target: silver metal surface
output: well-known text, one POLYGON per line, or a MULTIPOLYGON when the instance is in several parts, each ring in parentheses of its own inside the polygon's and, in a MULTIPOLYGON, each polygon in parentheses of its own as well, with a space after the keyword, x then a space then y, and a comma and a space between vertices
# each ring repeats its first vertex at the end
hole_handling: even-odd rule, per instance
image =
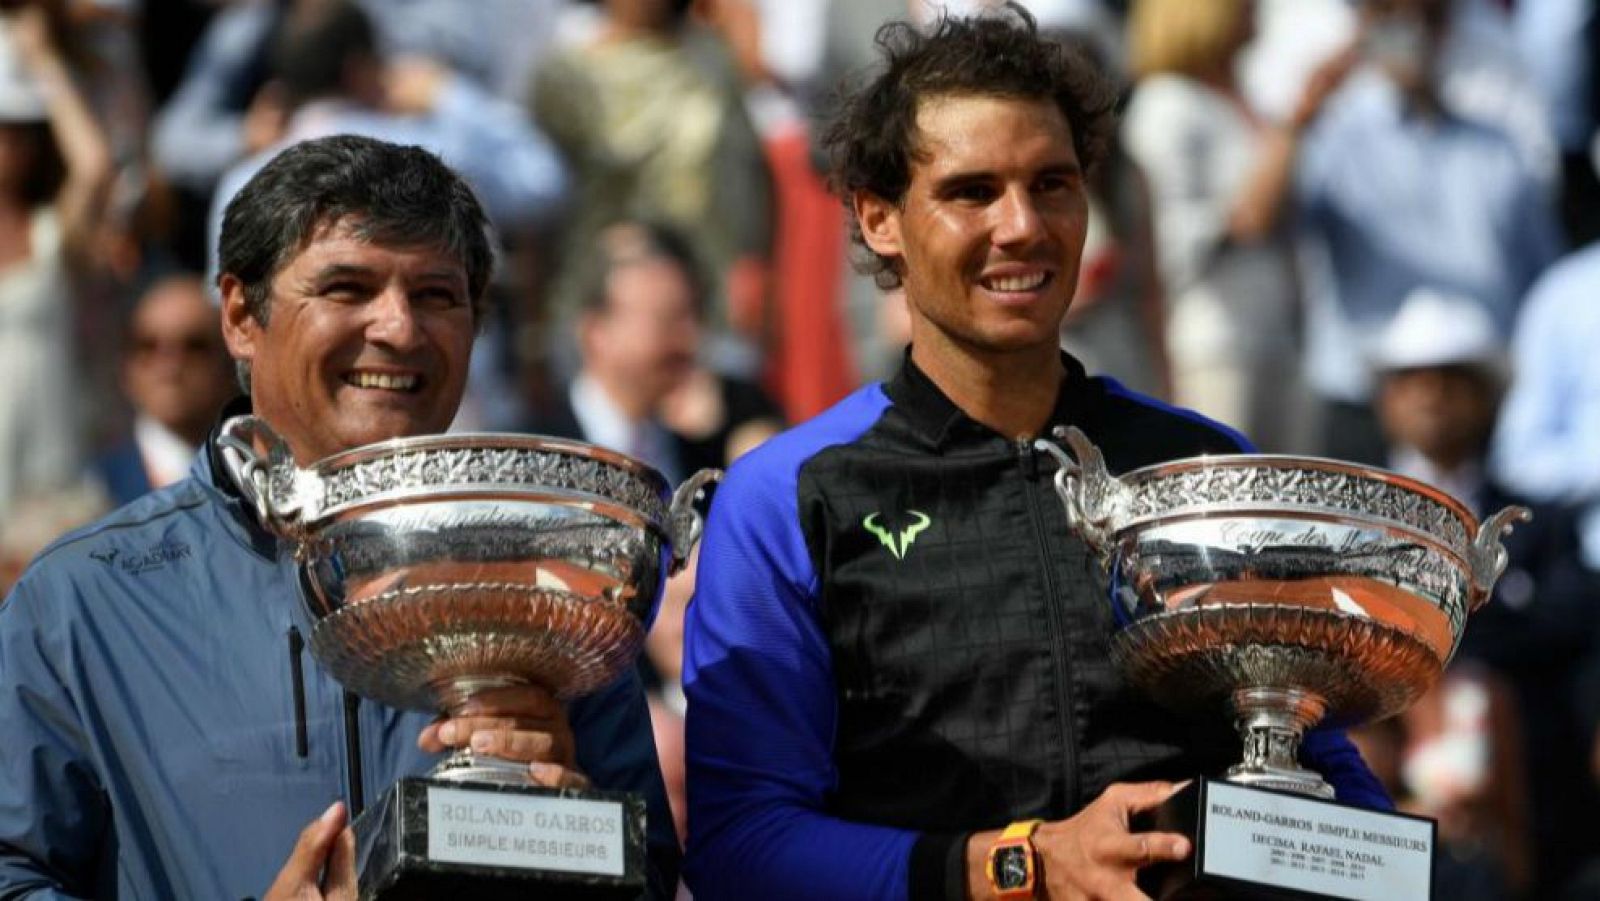
MULTIPOLYGON (((702 470, 671 494, 659 473, 628 457, 578 442, 508 434, 455 434, 402 439, 357 448, 298 469, 281 440, 256 417, 239 417, 225 424, 221 440, 229 471, 266 526, 292 543, 309 587, 307 603, 315 623, 308 642, 317 660, 351 691, 394 707, 459 712, 473 695, 502 685, 537 684, 566 699, 595 690, 615 680, 636 659, 666 576, 683 566, 703 524, 696 503, 720 472, 702 470)), ((454 757, 444 769, 491 776, 499 767, 454 757)))
POLYGON ((1061 433, 1073 454, 1046 440, 1039 444, 1061 462, 1055 482, 1072 527, 1106 563, 1117 630, 1112 657, 1131 681, 1165 704, 1187 711, 1230 705, 1246 748, 1245 760, 1227 776, 1233 781, 1331 797, 1331 787, 1295 762, 1301 735, 1319 722, 1347 725, 1390 716, 1404 709, 1437 680, 1460 640, 1468 614, 1486 600, 1507 562, 1501 538, 1528 511, 1509 507, 1479 524, 1462 504, 1431 486, 1380 470, 1316 458, 1252 455, 1191 458, 1111 477, 1097 448, 1076 428, 1061 433))

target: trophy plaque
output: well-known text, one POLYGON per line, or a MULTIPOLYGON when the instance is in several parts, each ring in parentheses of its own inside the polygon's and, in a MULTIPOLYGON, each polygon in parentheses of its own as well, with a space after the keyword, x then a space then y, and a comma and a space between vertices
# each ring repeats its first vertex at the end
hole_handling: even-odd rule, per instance
MULTIPOLYGON (((719 471, 701 470, 670 495, 663 476, 632 458, 579 442, 516 434, 450 434, 406 438, 359 447, 298 468, 283 441, 260 418, 244 416, 225 423, 220 441, 229 472, 264 524, 292 545, 303 576, 312 654, 347 690, 391 707, 460 715, 478 692, 531 683, 569 700, 610 684, 635 663, 666 576, 682 567, 703 526, 696 504, 719 471)), ((434 898, 467 888, 473 898, 636 898, 645 890, 645 803, 625 793, 537 787, 530 781, 526 765, 461 750, 448 755, 427 775, 404 778, 354 821, 361 899, 434 898)))
POLYGON ((1500 510, 1480 524, 1460 502, 1433 487, 1384 471, 1326 459, 1262 455, 1199 456, 1111 476, 1098 449, 1077 429, 1058 430, 1073 454, 1046 440, 1038 443, 1061 463, 1054 480, 1069 522, 1106 566, 1115 625, 1112 659, 1127 679, 1155 700, 1183 714, 1231 716, 1243 742, 1242 760, 1220 778, 1198 778, 1141 825, 1192 835, 1195 852, 1185 864, 1141 871, 1141 886, 1155 898, 1226 898, 1430 899, 1436 824, 1427 819, 1340 805, 1322 776, 1299 765, 1298 750, 1305 731, 1319 725, 1346 727, 1400 713, 1438 680, 1459 643, 1468 615, 1488 598, 1507 561, 1501 537, 1529 512, 1517 506, 1500 510))

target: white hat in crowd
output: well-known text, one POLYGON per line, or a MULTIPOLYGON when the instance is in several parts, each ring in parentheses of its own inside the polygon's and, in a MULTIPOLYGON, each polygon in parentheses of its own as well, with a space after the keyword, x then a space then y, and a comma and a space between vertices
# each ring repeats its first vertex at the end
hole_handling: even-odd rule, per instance
POLYGON ((1424 287, 1413 290, 1404 300, 1396 316, 1379 335, 1371 356, 1372 366, 1379 371, 1467 365, 1481 367, 1497 376, 1505 375, 1506 359, 1505 345, 1492 319, 1484 307, 1468 298, 1437 289, 1424 287))
POLYGON ((44 99, 36 80, 24 67, 12 44, 9 25, 4 19, 0 19, 0 123, 24 123, 46 121, 47 113, 44 99))

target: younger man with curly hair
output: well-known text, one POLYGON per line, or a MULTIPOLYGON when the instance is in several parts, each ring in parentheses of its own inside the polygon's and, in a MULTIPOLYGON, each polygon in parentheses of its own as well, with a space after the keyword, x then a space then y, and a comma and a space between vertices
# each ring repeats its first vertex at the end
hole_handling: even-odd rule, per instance
MULTIPOLYGON (((690 812, 686 872, 697 899, 1139 897, 1133 881, 1141 865, 1187 858, 1191 843, 1177 834, 1133 832, 1129 818, 1170 796, 1175 778, 1218 771, 1240 752, 1228 723, 1217 717, 1189 722, 1157 708, 1123 683, 1108 658, 1112 623, 1103 578, 1050 487, 1054 466, 1032 443, 1061 424, 1083 428, 1117 472, 1192 454, 1248 449, 1232 430, 1089 376, 1057 347, 1058 328, 1073 296, 1086 225, 1085 172, 1097 161, 1110 120, 1111 96, 1096 72, 1038 35, 1031 19, 1016 6, 1000 16, 942 22, 928 35, 894 24, 879 33, 888 66, 848 102, 828 135, 837 184, 880 285, 903 287, 912 319, 912 349, 895 379, 863 388, 818 418, 771 440, 732 467, 709 522, 686 626, 687 750, 690 812), (1033 880, 990 879, 988 863, 1002 833, 1026 842, 1033 880)), ((1305 762, 1326 774, 1344 800, 1382 806, 1388 801, 1341 732, 1308 737, 1305 762)))

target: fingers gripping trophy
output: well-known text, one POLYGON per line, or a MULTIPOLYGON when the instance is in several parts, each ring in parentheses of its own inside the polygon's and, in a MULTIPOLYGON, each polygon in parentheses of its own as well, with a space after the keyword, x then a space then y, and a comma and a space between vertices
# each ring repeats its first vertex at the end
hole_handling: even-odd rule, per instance
POLYGON ((1198 778, 1157 812, 1153 827, 1192 835, 1197 851, 1183 869, 1152 872, 1145 888, 1156 897, 1225 897, 1431 898, 1435 827, 1426 819, 1350 808, 1333 802, 1332 786, 1297 762, 1301 739, 1315 725, 1350 726, 1400 713, 1437 681, 1460 641, 1468 615, 1487 600, 1507 561, 1501 537, 1529 511, 1510 506, 1479 523, 1459 501, 1427 485, 1384 471, 1324 459, 1260 455, 1199 457, 1151 466, 1113 478, 1094 444, 1077 428, 1058 431, 1071 453, 1051 441, 1038 442, 1061 464, 1054 481, 1072 527, 1106 565, 1115 622, 1111 656, 1129 681, 1179 713, 1232 716, 1241 738, 1244 758, 1220 779, 1198 778))
MULTIPOLYGON (((451 434, 406 438, 361 446, 299 469, 284 442, 258 417, 240 416, 225 424, 221 441, 230 472, 262 522, 294 547, 313 628, 308 644, 317 660, 349 690, 385 705, 463 716, 482 692, 516 685, 535 684, 566 700, 609 685, 635 663, 666 576, 682 568, 703 526, 697 503, 721 472, 701 470, 671 494, 662 475, 632 458, 579 442, 515 434, 451 434)), ((463 749, 446 757, 426 776, 402 779, 355 822, 362 898, 424 898, 469 886, 478 898, 526 897, 530 887, 542 887, 541 897, 638 897, 645 883, 645 804, 638 796, 585 789, 535 787, 526 766, 463 749)))

